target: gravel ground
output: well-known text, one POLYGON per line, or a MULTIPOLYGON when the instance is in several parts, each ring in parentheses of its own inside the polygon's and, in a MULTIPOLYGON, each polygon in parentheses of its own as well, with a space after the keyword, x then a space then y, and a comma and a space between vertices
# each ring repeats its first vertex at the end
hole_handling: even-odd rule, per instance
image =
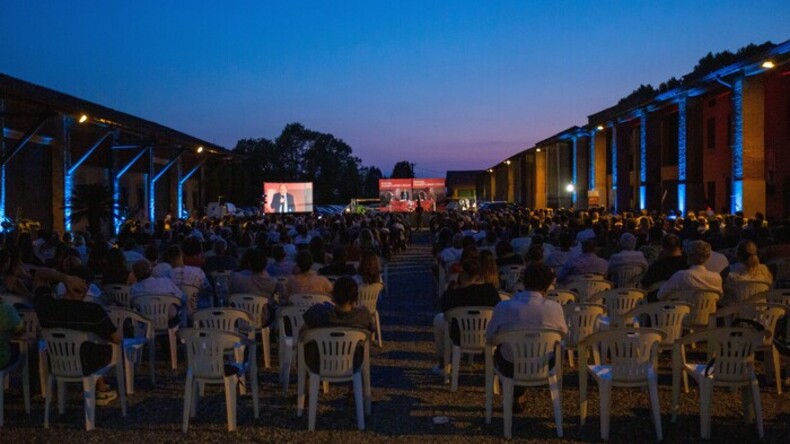
MULTIPOLYGON (((495 400, 493 422, 487 426, 484 421, 484 369, 480 358, 471 367, 465 358, 462 364, 459 392, 454 393, 429 371, 434 364, 431 323, 435 309, 427 237, 420 235, 408 251, 392 259, 390 293, 380 303, 384 341, 384 348, 372 347, 373 415, 366 419, 367 431, 357 431, 353 402, 348 401, 347 385, 333 385, 329 394, 320 394, 316 432, 307 432, 307 417, 296 417, 294 376, 287 398, 281 395, 275 368, 261 371, 261 417, 255 421, 250 396, 238 398, 238 432, 229 436, 226 427, 224 397, 220 388, 208 388, 198 407, 198 416, 191 421, 187 439, 191 442, 222 442, 232 439, 239 442, 317 443, 332 442, 362 443, 415 442, 497 442, 502 436, 501 397, 495 400), (437 416, 447 416, 450 423, 435 425, 432 419, 437 416)), ((43 399, 34 396, 31 416, 25 415, 18 380, 14 379, 5 399, 5 427, 0 430, 0 443, 101 442, 117 441, 163 443, 185 441, 181 425, 185 368, 182 358, 177 372, 166 366, 165 350, 161 350, 157 371, 157 387, 151 387, 144 364, 136 381, 136 393, 128 398, 128 415, 121 418, 119 402, 96 409, 97 429, 89 433, 84 431, 81 400, 76 385, 69 390, 66 414, 60 417, 54 404, 50 430, 43 429, 43 399)), ((612 397, 611 442, 655 441, 647 393, 636 389, 615 389, 612 397)), ((691 393, 682 395, 678 420, 674 424, 670 422, 671 377, 668 359, 663 357, 659 388, 665 442, 699 442, 698 401, 696 387, 692 384, 691 393)), ((588 420, 584 428, 579 425, 578 394, 578 374, 566 364, 562 402, 564 417, 565 442, 587 442, 600 440, 598 394, 594 383, 590 384, 588 420)), ((714 397, 711 439, 715 442, 745 442, 757 440, 756 427, 742 421, 740 394, 717 388, 714 397)), ((546 387, 529 389, 530 401, 525 412, 514 417, 513 433, 515 440, 535 442, 557 441, 549 393, 546 387)), ((790 438, 790 404, 787 393, 778 395, 763 384, 762 397, 765 427, 765 442, 789 442, 790 438)), ((33 383, 32 390, 37 393, 38 383, 33 383)))

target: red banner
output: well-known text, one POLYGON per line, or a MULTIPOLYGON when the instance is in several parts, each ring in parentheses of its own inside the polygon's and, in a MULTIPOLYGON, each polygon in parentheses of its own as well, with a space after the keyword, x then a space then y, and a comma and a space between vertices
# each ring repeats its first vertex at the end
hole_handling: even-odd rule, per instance
POLYGON ((409 212, 414 211, 418 204, 425 210, 431 211, 435 209, 435 203, 444 200, 446 196, 445 183, 445 178, 430 178, 426 179, 379 179, 379 191, 381 202, 381 211, 404 212, 409 212))

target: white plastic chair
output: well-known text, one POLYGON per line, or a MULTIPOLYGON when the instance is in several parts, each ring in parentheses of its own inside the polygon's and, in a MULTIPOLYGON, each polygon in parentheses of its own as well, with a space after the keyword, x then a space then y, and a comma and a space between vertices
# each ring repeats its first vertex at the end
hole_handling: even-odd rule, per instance
POLYGON ((646 272, 646 267, 641 264, 624 264, 613 267, 609 270, 609 276, 616 288, 638 288, 642 275, 646 272))
POLYGON ((710 320, 712 328, 716 326, 718 319, 723 319, 725 326, 735 319, 747 319, 759 323, 770 335, 764 342, 757 347, 756 352, 763 352, 763 367, 766 373, 766 379, 768 383, 775 382, 777 394, 782 395, 781 361, 778 351, 773 342, 778 322, 782 317, 786 317, 789 309, 786 305, 757 302, 745 302, 721 309, 710 320))
POLYGON ((304 324, 303 313, 299 307, 293 306, 285 306, 278 309, 277 318, 279 335, 278 348, 279 378, 283 388, 283 396, 286 396, 290 378, 290 370, 295 356, 298 341, 299 333, 304 324), (290 329, 290 333, 287 333, 286 322, 290 329))
POLYGON ((571 290, 556 289, 546 292, 545 299, 551 300, 560 304, 561 305, 566 305, 570 303, 575 303, 577 298, 575 291, 571 290))
POLYGON ((473 354, 485 352, 485 332, 488 324, 493 314, 493 308, 489 307, 458 307, 447 311, 446 315, 447 321, 446 326, 447 333, 446 337, 447 343, 445 350, 452 350, 451 379, 451 391, 457 391, 461 357, 462 353, 466 353, 473 354), (457 344, 452 343, 449 332, 455 322, 460 332, 459 343, 457 344))
POLYGON ((722 300, 722 305, 727 306, 734 305, 748 300, 754 295, 765 292, 771 289, 771 285, 763 281, 750 281, 745 280, 741 281, 730 281, 725 285, 724 292, 724 297, 722 300))
POLYGON ((105 301, 114 303, 122 307, 130 307, 130 286, 126 285, 119 285, 114 284, 110 285, 102 285, 102 293, 105 297, 105 301))
POLYGON ((225 271, 218 271, 212 272, 209 276, 213 285, 213 289, 215 296, 214 303, 214 307, 221 307, 228 303, 227 299, 230 279, 232 272, 230 269, 225 271))
POLYGON ((648 387, 653 421, 658 442, 663 438, 656 369, 658 346, 665 336, 663 331, 656 329, 615 328, 596 332, 584 339, 579 343, 580 365, 579 377, 580 403, 580 424, 585 425, 587 414, 587 386, 589 373, 598 384, 600 399, 601 437, 604 441, 609 439, 611 392, 612 387, 648 387), (587 355, 588 348, 595 354, 595 364, 588 366, 587 355))
POLYGON ((573 351, 577 349, 579 342, 599 329, 601 318, 605 316, 606 310, 604 306, 599 304, 586 304, 572 303, 563 306, 564 316, 569 330, 564 345, 568 353, 568 360, 570 368, 574 367, 573 351))
POLYGON ((563 288, 575 291, 577 295, 577 302, 582 303, 588 302, 590 298, 596 294, 613 288, 615 284, 597 275, 584 275, 584 277, 574 277, 562 286, 563 288))
POLYGON ((381 331, 380 317, 377 308, 378 299, 383 289, 383 284, 379 283, 373 283, 359 286, 359 305, 366 307, 373 317, 376 329, 375 335, 375 339, 379 347, 383 346, 381 331))
POLYGON ((754 408, 759 438, 763 438, 764 434, 761 402, 759 385, 754 370, 754 352, 770 335, 767 331, 757 332, 749 328, 718 328, 696 332, 679 339, 675 342, 674 353, 672 412, 672 422, 676 422, 679 403, 680 379, 681 372, 690 374, 700 388, 700 416, 701 438, 710 439, 712 394, 714 387, 721 386, 733 389, 741 388, 744 407, 744 416, 748 423, 751 418, 751 404, 754 408), (690 363, 686 361, 685 346, 705 341, 715 359, 710 367, 707 363, 690 363))
POLYGON ((174 371, 177 367, 177 346, 176 333, 179 329, 179 325, 169 326, 169 317, 170 307, 175 305, 181 307, 182 302, 179 298, 169 295, 142 295, 133 299, 132 303, 136 311, 137 311, 153 322, 154 335, 149 345, 149 359, 155 361, 155 355, 156 335, 161 334, 167 334, 170 348, 171 367, 174 371))
POLYGON ((33 349, 38 351, 38 363, 40 390, 41 397, 45 398, 46 394, 45 392, 49 370, 46 351, 46 343, 40 337, 40 326, 37 314, 34 309, 18 309, 17 311, 23 323, 23 335, 15 340, 30 358, 33 349))
POLYGON ((322 382, 353 382, 358 430, 365 430, 365 415, 370 413, 370 380, 369 333, 361 330, 346 328, 321 328, 307 330, 301 333, 298 345, 298 369, 297 414, 301 417, 304 409, 305 393, 305 378, 309 376, 310 382, 309 393, 308 430, 313 431, 315 427, 319 387, 322 382), (304 346, 315 341, 319 356, 319 363, 318 373, 314 373, 307 366, 304 353, 304 346), (363 347, 364 355, 363 362, 359 369, 354 369, 354 356, 359 345, 363 347))
POLYGON ((661 301, 676 301, 685 302, 691 305, 691 312, 684 318, 684 328, 694 331, 708 328, 710 316, 716 313, 718 301, 721 299, 722 293, 714 290, 679 290, 668 293, 662 296, 661 301))
POLYGON ((503 400, 504 436, 508 439, 512 437, 512 411, 514 386, 528 386, 549 385, 558 437, 563 437, 561 392, 562 366, 562 339, 564 335, 561 331, 546 329, 536 329, 500 333, 495 336, 490 344, 486 345, 485 357, 486 361, 486 423, 490 425, 493 406, 493 391, 495 375, 502 382, 503 400), (506 346, 511 350, 513 361, 513 373, 512 378, 504 375, 494 364, 494 350, 500 346, 506 346), (549 366, 553 357, 553 366, 549 366))
POLYGON ((303 315, 308 309, 314 305, 328 302, 332 303, 331 297, 320 294, 312 294, 296 293, 289 296, 288 300, 291 305, 297 307, 303 315))
POLYGON ((188 285, 178 285, 183 294, 183 299, 185 310, 183 310, 181 324, 182 328, 187 326, 187 320, 197 311, 199 304, 200 288, 188 285))
POLYGON ((26 347, 22 347, 20 343, 20 352, 15 361, 8 363, 5 368, 0 369, 0 428, 2 428, 4 423, 4 399, 5 385, 4 381, 13 373, 21 369, 22 375, 21 374, 22 381, 25 412, 29 415, 31 410, 30 403, 30 389, 29 366, 29 361, 26 347))
MULTIPOLYGON (((121 345, 123 364, 123 369, 126 380, 126 386, 127 394, 134 394, 134 383, 135 367, 142 359, 142 350, 145 345, 152 347, 152 342, 154 335, 153 323, 142 315, 130 309, 119 307, 105 307, 105 311, 116 326, 120 335, 123 339, 121 345), (135 336, 130 338, 124 337, 124 326, 128 319, 134 327, 135 336)), ((149 352, 149 372, 152 385, 155 385, 155 363, 149 352)))
POLYGON ((208 329, 185 329, 179 332, 179 336, 186 346, 187 364, 182 431, 187 432, 190 417, 195 417, 197 412, 197 404, 200 393, 197 385, 210 384, 224 384, 228 431, 236 431, 236 390, 241 378, 246 374, 250 375, 255 419, 259 419, 259 396, 255 349, 254 342, 239 334, 227 331, 208 329), (239 362, 226 363, 225 357, 228 352, 236 350, 242 347, 248 347, 250 351, 247 358, 239 362))
POLYGON ((790 284, 790 258, 781 258, 779 259, 775 259, 765 264, 774 271, 774 284, 775 288, 780 289, 788 288, 790 284))
POLYGON ((599 303, 605 306, 609 325, 614 327, 626 325, 628 319, 624 315, 636 307, 646 299, 646 295, 643 290, 632 288, 619 288, 604 291, 596 294, 588 299, 588 303, 599 303))
POLYGON ((238 293, 229 296, 229 305, 247 312, 251 315, 253 328, 260 330, 262 344, 263 358, 263 364, 264 368, 271 368, 271 362, 270 327, 265 324, 266 320, 265 318, 268 306, 270 301, 268 297, 259 295, 238 293))
MULTIPOLYGON (((775 304, 784 305, 790 309, 790 289, 774 289, 753 296, 749 301, 756 302, 765 302, 775 304)), ((790 342, 790 318, 785 323, 784 341, 790 342)))
POLYGON ((99 378, 107 374, 115 366, 119 394, 121 402, 122 416, 126 417, 126 400, 125 379, 121 370, 116 367, 120 364, 121 356, 120 346, 102 340, 93 334, 80 331, 64 329, 42 329, 42 337, 46 342, 50 371, 47 382, 45 404, 45 428, 49 428, 50 409, 52 397, 52 385, 56 380, 58 385, 58 410, 61 415, 65 413, 66 398, 65 391, 65 382, 82 383, 85 415, 85 426, 87 431, 93 430, 95 426, 95 411, 96 383, 99 378), (88 342, 112 346, 112 359, 108 365, 87 376, 84 375, 80 355, 80 349, 83 344, 88 342))
POLYGON ((498 268, 502 289, 509 292, 512 292, 517 283, 521 282, 525 267, 524 265, 505 265, 498 268))

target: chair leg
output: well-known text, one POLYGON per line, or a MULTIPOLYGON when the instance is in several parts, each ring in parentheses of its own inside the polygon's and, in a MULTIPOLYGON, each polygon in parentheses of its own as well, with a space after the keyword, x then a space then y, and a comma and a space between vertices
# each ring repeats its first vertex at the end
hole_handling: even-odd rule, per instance
POLYGON ((42 350, 42 345, 43 344, 39 343, 39 361, 38 359, 39 377, 40 389, 42 398, 46 398, 46 386, 48 382, 49 369, 48 362, 48 358, 46 350, 46 346, 44 345, 42 350))
POLYGON ((297 366, 297 416, 301 417, 303 415, 305 398, 305 384, 307 376, 307 372, 303 364, 297 366))
MULTIPOLYGON (((123 370, 123 366, 121 362, 120 364, 115 364, 115 369, 118 388, 118 392, 121 404, 122 417, 125 417, 127 412, 126 405, 126 399, 127 389, 125 385, 126 374, 123 370)), ((131 365, 133 366, 133 362, 131 365)))
POLYGON ((353 387, 355 400, 355 404, 357 419, 357 426, 359 430, 364 430, 365 428, 364 399, 362 375, 362 372, 358 372, 353 375, 353 387))
POLYGON ((557 430, 557 436, 562 439, 563 436, 563 426, 562 403, 562 394, 558 376, 556 374, 549 377, 550 394, 554 411, 555 423, 557 430))
POLYGON ((383 342, 381 330, 380 317, 378 311, 376 311, 374 315, 376 326, 376 335, 379 348, 383 346, 383 342))
POLYGON ((148 358, 149 362, 149 368, 152 385, 155 385, 155 346, 156 348, 155 340, 155 336, 149 341, 148 346, 149 354, 148 358))
POLYGON ((569 348, 567 352, 568 356, 568 360, 569 368, 574 368, 574 351, 570 349, 569 348))
MULTIPOLYGON (((783 381, 781 375, 781 364, 780 357, 778 351, 776 347, 772 345, 770 352, 765 351, 764 355, 767 359, 769 356, 771 361, 773 372, 773 378, 776 385, 777 394, 780 395, 782 394, 782 385, 783 381)), ((766 374, 769 374, 772 367, 766 366, 766 374)))
POLYGON ((513 380, 505 377, 502 382, 503 400, 504 438, 510 439, 512 436, 513 400, 514 396, 513 392, 514 390, 513 380))
POLYGON ((609 441, 610 410, 611 402, 611 383, 606 380, 600 380, 598 383, 600 398, 600 414, 601 440, 609 441))
POLYGON ((254 411, 254 418, 259 420, 260 412, 260 406, 259 383, 257 373, 257 369, 253 369, 250 373, 249 377, 250 377, 252 392, 254 411))
POLYGON ((712 381, 703 379, 699 385, 700 397, 700 416, 701 438, 706 439, 710 438, 711 407, 712 399, 712 381))
POLYGON ((315 427, 317 411, 317 399, 319 394, 320 378, 317 374, 311 374, 309 380, 309 394, 308 429, 310 431, 314 431, 315 427))
POLYGON ((364 398, 365 406, 365 414, 370 416, 371 412, 371 396, 372 398, 371 390, 370 367, 369 357, 363 365, 362 371, 363 379, 364 398))
POLYGON ((460 347, 453 346, 452 353, 452 370, 451 391, 456 392, 458 388, 459 371, 461 358, 462 353, 460 347))
POLYGON ((176 370, 177 368, 177 346, 176 331, 172 329, 168 329, 168 333, 170 349, 171 365, 171 369, 176 370))
POLYGON ((648 380, 648 388, 650 399, 652 413, 657 439, 660 442, 663 438, 663 434, 661 420, 661 415, 657 383, 657 378, 655 374, 652 374, 648 380))
POLYGON ((271 368, 271 359, 270 328, 266 327, 261 329, 262 346, 263 356, 263 364, 264 368, 271 368))
POLYGON ((286 396, 290 378, 290 368, 292 363, 294 350, 291 347, 286 345, 286 347, 284 350, 282 362, 280 364, 280 378, 282 382, 283 386, 283 396, 286 396))
POLYGON ((580 367, 579 372, 579 397, 580 419, 580 426, 584 426, 586 421, 587 413, 587 388, 588 382, 587 378, 586 369, 581 369, 580 367))
POLYGON ((57 380, 58 398, 58 414, 61 415, 65 414, 66 397, 65 384, 64 382, 57 380))
POLYGON ((4 424, 4 395, 5 387, 3 386, 4 387, 0 387, 0 428, 2 428, 4 424))
POLYGON ((236 384, 239 379, 235 376, 232 376, 224 378, 225 393, 226 409, 228 429, 231 432, 236 431, 236 384))
POLYGON ((85 425, 86 431, 92 431, 95 427, 95 411, 96 405, 95 401, 96 393, 96 378, 92 377, 85 377, 82 379, 83 385, 84 405, 85 425))
POLYGON ((752 394, 752 403, 754 408, 755 416, 755 421, 757 425, 758 435, 760 439, 764 439, 764 432, 763 417, 759 385, 756 377, 752 376, 751 386, 752 394))
POLYGON ((201 394, 200 395, 199 386, 202 384, 193 379, 191 385, 191 394, 190 417, 194 419, 197 415, 197 408, 199 399, 201 394))
POLYGON ((329 392, 329 382, 325 380, 322 383, 322 389, 324 394, 328 394, 329 392))
POLYGON ((50 373, 47 377, 47 381, 44 386, 45 394, 45 428, 49 428, 49 422, 51 406, 53 387, 53 380, 54 378, 50 373))
MULTIPOLYGON (((30 374, 29 357, 26 353, 23 358, 22 380, 25 411, 29 415, 31 411, 30 379, 30 374)), ((2 404, 0 404, 0 426, 2 426, 2 404)))
POLYGON ((131 360, 127 350, 122 350, 123 361, 121 366, 120 364, 116 370, 125 374, 126 394, 134 394, 134 363, 132 359, 131 360))
POLYGON ((189 421, 191 414, 191 410, 193 391, 193 384, 191 371, 188 371, 185 385, 184 400, 183 409, 182 432, 186 433, 188 429, 189 421))
POLYGON ((741 389, 741 393, 743 412, 744 422, 748 424, 752 422, 753 415, 752 414, 753 408, 752 410, 751 399, 752 396, 751 391, 751 387, 747 386, 743 386, 741 389))

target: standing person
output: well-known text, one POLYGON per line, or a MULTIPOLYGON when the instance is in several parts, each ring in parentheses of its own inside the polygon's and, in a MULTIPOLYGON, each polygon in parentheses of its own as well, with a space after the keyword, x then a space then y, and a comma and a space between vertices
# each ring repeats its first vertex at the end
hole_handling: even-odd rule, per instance
POLYGON ((292 194, 288 193, 287 185, 282 183, 279 187, 279 192, 274 194, 270 206, 271 210, 276 213, 291 213, 295 211, 294 199, 292 194))
MULTIPOLYGON (((100 304, 84 301, 88 289, 93 280, 93 272, 85 266, 79 266, 70 270, 68 274, 49 269, 38 269, 35 276, 36 284, 34 306, 42 328, 61 328, 77 330, 96 334, 100 338, 115 344, 120 343, 121 337, 112 321, 100 304), (64 283, 66 291, 62 299, 55 299, 49 286, 58 282, 64 283)), ((82 345, 79 352, 84 374, 90 374, 108 365, 112 358, 112 349, 110 345, 96 344, 88 342, 82 345)), ((105 405, 118 397, 117 392, 109 388, 103 378, 98 378, 96 385, 96 405, 105 405)))
MULTIPOLYGON (((555 275, 551 268, 541 263, 530 263, 526 268, 523 277, 524 290, 517 293, 509 300, 500 302, 494 309, 493 316, 487 326, 485 335, 487 342, 491 342, 498 333, 524 329, 543 328, 555 329, 567 334, 568 330, 562 307, 558 303, 544 298, 545 293, 554 281, 555 275)), ((504 346, 496 349, 494 356, 497 366, 505 376, 512 377, 513 373, 512 351, 504 346)), ((524 409, 526 401, 523 396, 526 392, 525 387, 517 386, 514 389, 514 399, 519 399, 514 405, 514 410, 519 412, 524 409)))
POLYGON ((418 196, 416 202, 416 209, 415 207, 416 219, 417 230, 418 232, 422 231, 422 227, 423 219, 422 221, 424 210, 422 204, 421 198, 418 196))

